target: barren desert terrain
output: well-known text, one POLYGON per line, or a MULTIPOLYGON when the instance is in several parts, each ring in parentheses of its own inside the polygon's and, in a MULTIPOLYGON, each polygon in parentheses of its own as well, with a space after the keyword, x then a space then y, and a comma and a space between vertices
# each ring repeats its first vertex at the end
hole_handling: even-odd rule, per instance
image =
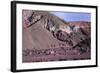
POLYGON ((66 22, 58 17, 49 12, 43 11, 37 11, 27 10, 23 10, 23 14, 22 29, 22 60, 24 63, 29 62, 39 62, 56 61, 74 60, 80 60, 91 59, 91 24, 90 22, 82 21, 66 22))

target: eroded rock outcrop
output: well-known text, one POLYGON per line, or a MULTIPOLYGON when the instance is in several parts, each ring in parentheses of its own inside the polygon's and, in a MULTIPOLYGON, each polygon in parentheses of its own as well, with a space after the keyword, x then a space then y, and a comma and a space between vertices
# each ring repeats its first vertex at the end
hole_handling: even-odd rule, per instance
POLYGON ((65 60, 82 59, 90 59, 90 52, 91 46, 90 48, 91 40, 91 36, 90 30, 91 32, 90 23, 91 22, 65 22, 56 16, 48 12, 40 11, 23 10, 23 28, 22 39, 23 57, 23 62, 35 62, 48 61, 65 60))

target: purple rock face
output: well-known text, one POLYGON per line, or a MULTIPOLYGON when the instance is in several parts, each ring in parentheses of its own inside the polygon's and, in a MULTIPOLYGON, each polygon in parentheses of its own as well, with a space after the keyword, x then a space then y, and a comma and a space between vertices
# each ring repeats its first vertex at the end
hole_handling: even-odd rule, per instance
POLYGON ((22 21, 23 19, 22 24, 23 28, 22 29, 22 60, 24 63, 29 62, 33 62, 56 61, 73 60, 81 60, 90 59, 91 57, 91 39, 90 34, 91 31, 90 22, 78 21, 80 22, 66 22, 62 20, 58 17, 48 12, 42 11, 41 11, 23 10, 22 16, 23 15, 22 21))

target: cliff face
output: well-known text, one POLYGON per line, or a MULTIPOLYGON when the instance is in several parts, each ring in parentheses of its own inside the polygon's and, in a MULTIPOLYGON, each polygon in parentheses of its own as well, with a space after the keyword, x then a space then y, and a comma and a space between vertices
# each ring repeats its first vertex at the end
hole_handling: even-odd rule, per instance
POLYGON ((23 62, 31 62, 31 61, 35 62, 37 61, 41 61, 42 57, 46 59, 42 61, 57 60, 64 58, 62 59, 66 60, 65 59, 71 60, 70 59, 78 58, 77 59, 83 58, 84 59, 90 58, 90 43, 91 45, 90 38, 91 40, 90 32, 91 28, 90 27, 90 22, 82 22, 84 21, 78 22, 65 22, 56 16, 48 12, 40 11, 33 11, 23 10, 23 19, 22 40, 23 56, 23 62), (40 59, 40 56, 38 59, 36 58, 33 59, 32 55, 30 55, 30 53, 34 55, 33 56, 38 55, 43 55, 40 59), (79 53, 84 53, 86 54, 79 57, 78 54, 79 53), (76 56, 73 57, 73 55, 71 56, 70 52, 75 55, 76 52, 76 56), (56 54, 60 53, 59 52, 63 54, 63 56, 59 54, 59 55, 56 54), (53 55, 56 55, 58 56, 56 56, 55 56, 52 58, 53 55), (62 58, 59 58, 59 56, 62 56, 62 58), (33 50, 35 52, 30 52, 33 50), (71 49, 69 52, 68 49, 71 49), (87 42, 85 41, 88 40, 87 42), (89 53, 86 52, 88 51, 89 53), (68 55, 65 54, 67 53, 68 55), (49 53, 49 58, 48 56, 49 53))

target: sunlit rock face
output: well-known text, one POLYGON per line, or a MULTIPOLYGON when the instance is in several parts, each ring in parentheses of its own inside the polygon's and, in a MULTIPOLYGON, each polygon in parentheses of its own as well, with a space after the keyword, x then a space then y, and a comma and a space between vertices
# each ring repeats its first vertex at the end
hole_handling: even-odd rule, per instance
POLYGON ((77 60, 84 59, 90 59, 90 54, 91 46, 90 48, 91 40, 91 29, 90 22, 79 21, 75 22, 66 22, 61 19, 58 17, 48 12, 42 11, 41 11, 23 10, 23 17, 22 21, 23 25, 22 32, 22 39, 23 57, 23 62, 34 62, 51 61, 66 60, 70 60, 79 59, 77 60))

